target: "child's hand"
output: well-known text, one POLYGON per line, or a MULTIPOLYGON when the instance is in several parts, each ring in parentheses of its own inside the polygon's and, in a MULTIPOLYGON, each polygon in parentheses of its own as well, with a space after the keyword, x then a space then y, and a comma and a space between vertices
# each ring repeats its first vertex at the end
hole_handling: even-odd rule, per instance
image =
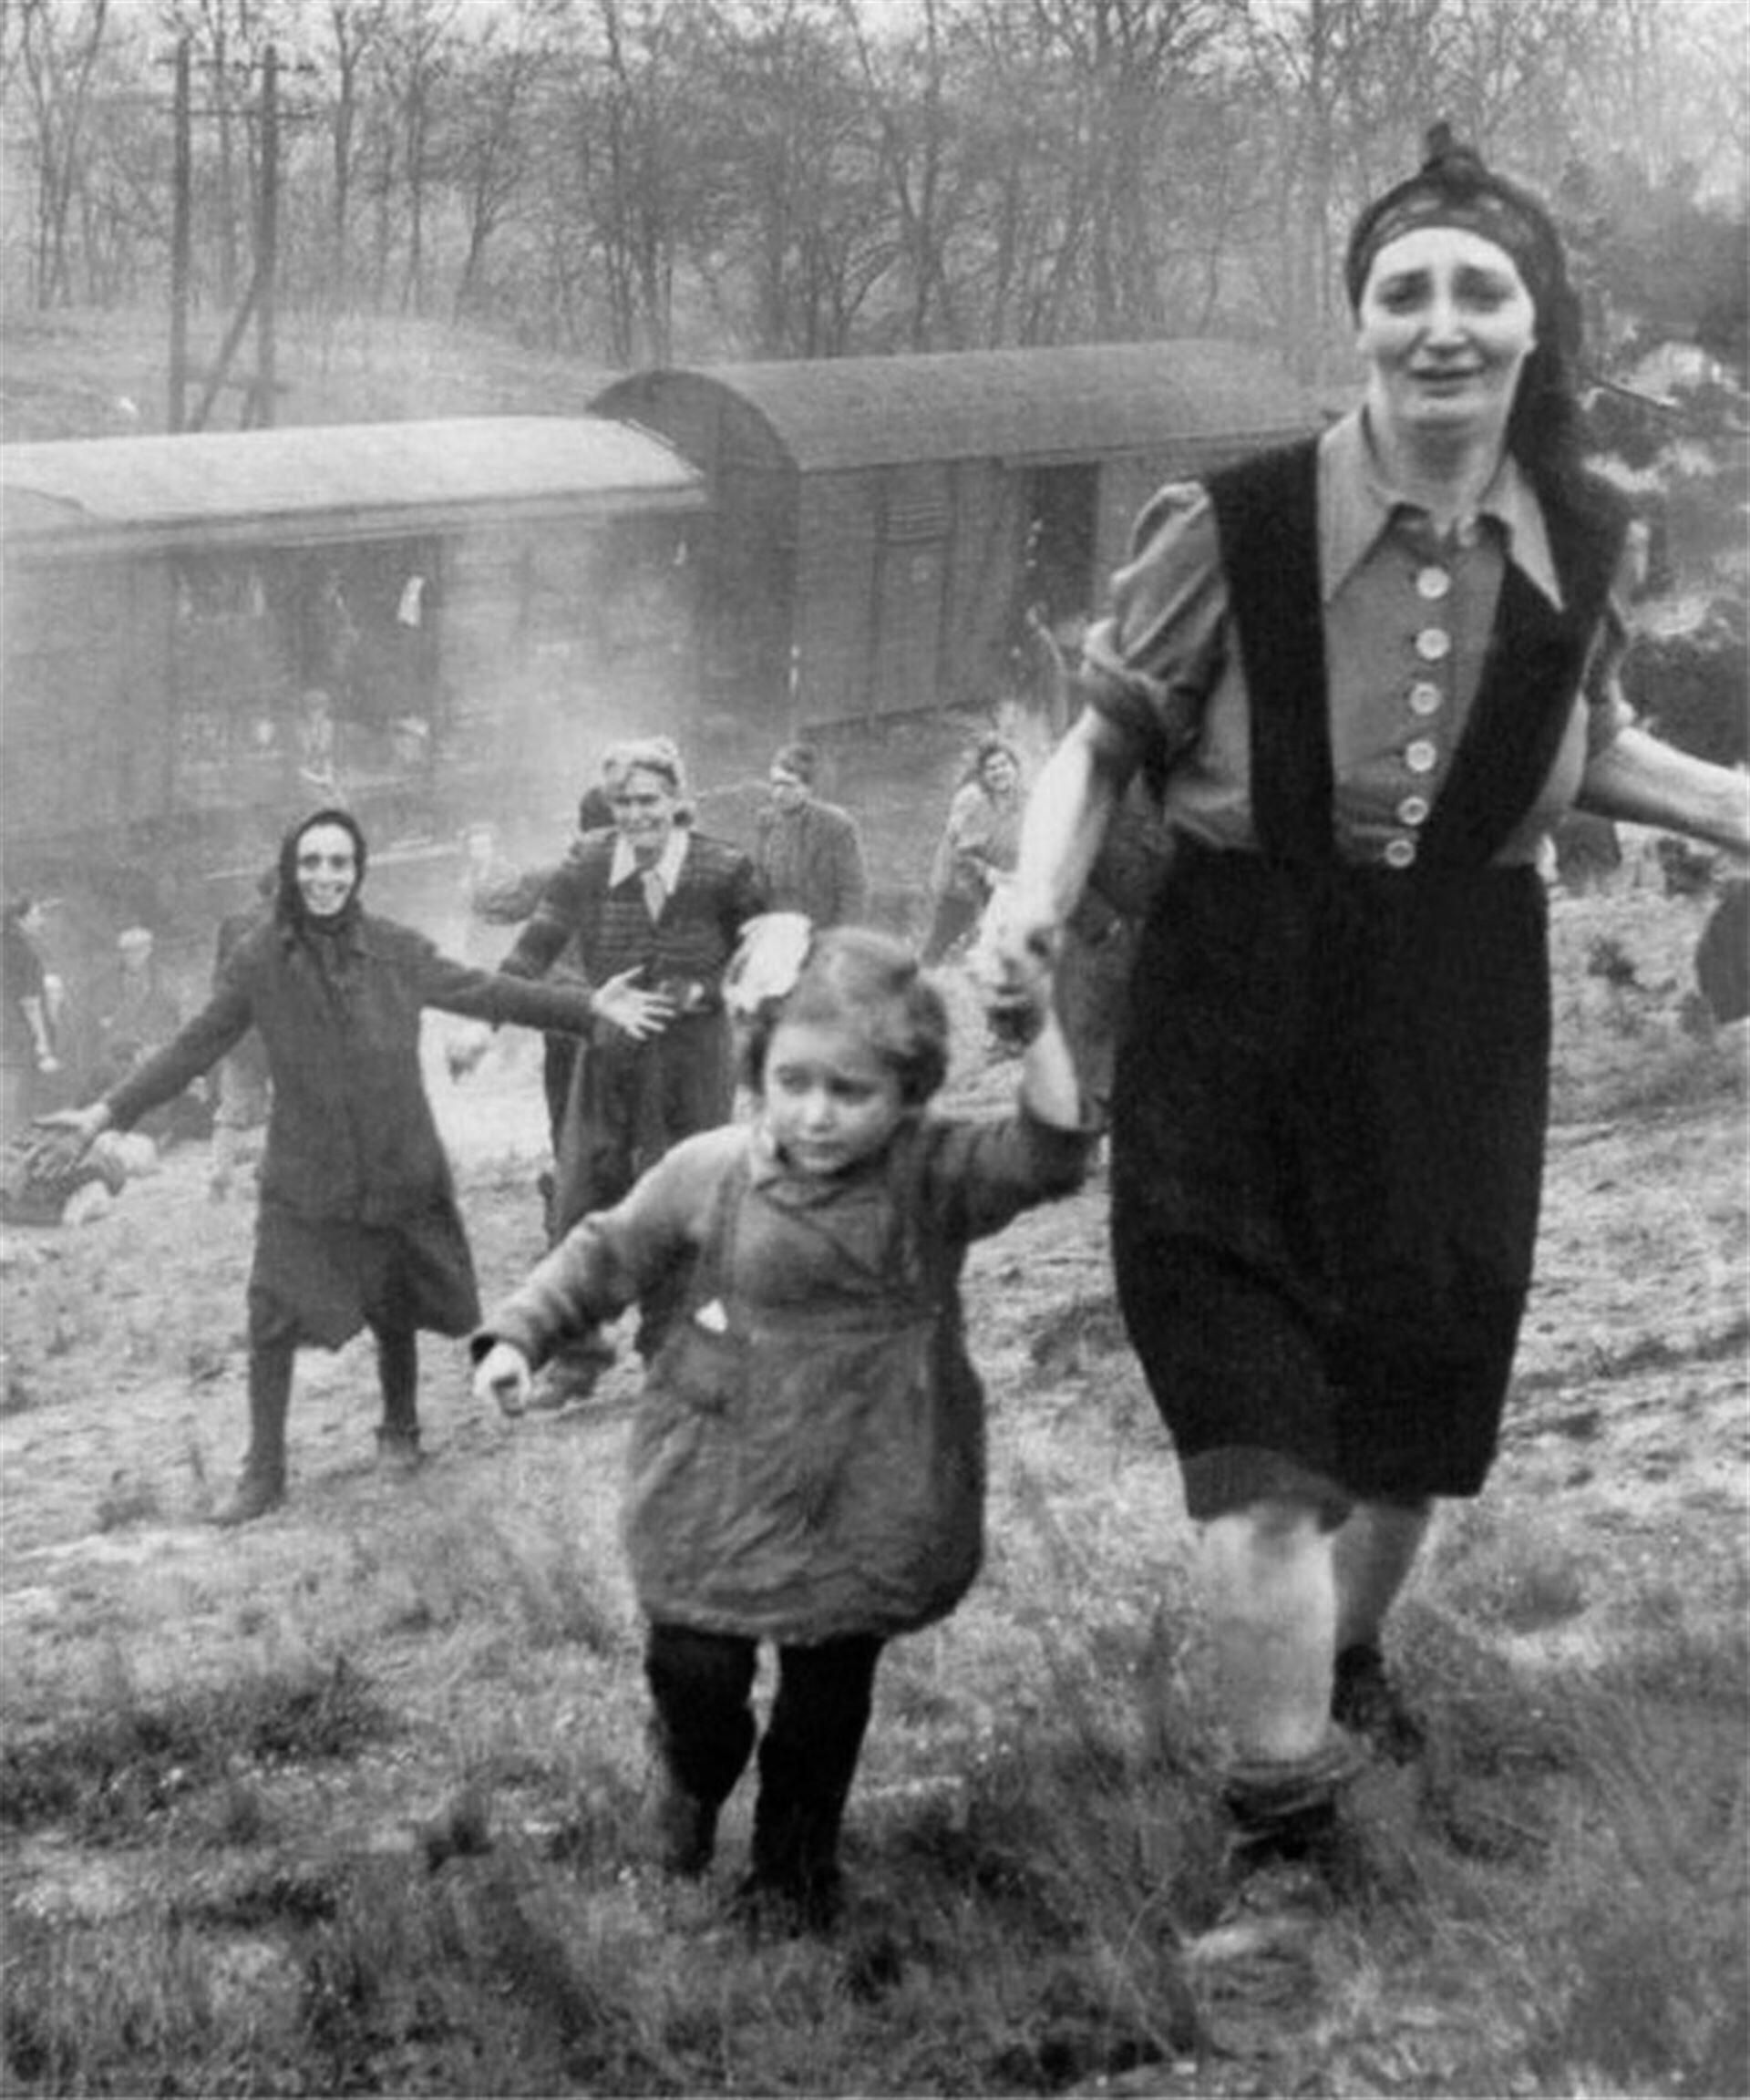
POLYGON ((473 1395, 481 1404, 491 1398, 506 1416, 516 1417, 527 1411, 532 1381, 531 1365, 520 1349, 506 1341, 495 1342, 476 1366, 473 1381, 473 1395))

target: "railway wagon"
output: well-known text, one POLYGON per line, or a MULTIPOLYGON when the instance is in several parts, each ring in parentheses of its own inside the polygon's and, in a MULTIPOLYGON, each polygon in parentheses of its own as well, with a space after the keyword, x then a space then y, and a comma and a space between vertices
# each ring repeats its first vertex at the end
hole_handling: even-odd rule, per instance
POLYGON ((324 799, 345 800, 385 844, 385 862, 453 852, 459 825, 519 808, 557 830, 574 807, 578 782, 616 726, 685 728, 696 687, 688 541, 705 502, 701 477, 657 438, 593 417, 499 417, 24 444, 0 448, 0 553, 4 558, 4 767, 0 768, 0 835, 8 885, 108 892, 111 911, 163 921, 173 915, 163 890, 190 874, 255 870, 289 817, 324 799))
POLYGON ((1236 342, 1189 339, 1152 343, 653 369, 614 380, 592 400, 591 410, 665 437, 704 474, 709 503, 696 542, 701 706, 706 720, 757 726, 767 736, 838 728, 945 706, 982 705, 1015 689, 1038 622, 1061 630, 1092 611, 1141 503, 1164 479, 1202 473, 1257 446, 1316 429, 1318 405, 1266 351, 1236 342))

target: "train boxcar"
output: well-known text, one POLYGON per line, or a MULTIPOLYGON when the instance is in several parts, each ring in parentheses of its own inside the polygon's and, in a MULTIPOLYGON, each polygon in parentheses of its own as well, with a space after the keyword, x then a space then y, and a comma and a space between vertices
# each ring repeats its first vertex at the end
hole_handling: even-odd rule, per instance
POLYGON ((707 719, 775 734, 879 721, 892 715, 988 702, 1014 687, 1033 613, 1058 627, 1091 611, 1144 498, 1165 479, 1202 473, 1249 448, 1318 427, 1318 405, 1265 351, 1234 342, 1183 341, 649 370, 611 383, 591 408, 666 437, 705 474, 710 503, 697 549, 702 702, 707 719))
POLYGON ((290 812, 335 796, 357 808, 392 850, 453 849, 456 825, 530 798, 543 821, 569 808, 600 745, 619 728, 684 727, 693 713, 695 674, 687 540, 704 503, 701 478, 659 438, 595 417, 505 417, 26 444, 0 448, 0 551, 4 555, 5 758, 0 809, 9 883, 163 881, 170 870, 254 865, 290 812))

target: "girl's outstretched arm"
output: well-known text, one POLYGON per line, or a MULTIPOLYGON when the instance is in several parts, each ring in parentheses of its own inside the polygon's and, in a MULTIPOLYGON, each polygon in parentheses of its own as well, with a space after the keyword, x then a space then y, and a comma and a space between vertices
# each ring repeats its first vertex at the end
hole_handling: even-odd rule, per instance
POLYGON ((492 1309, 468 1344, 476 1364, 484 1364, 499 1344, 510 1344, 533 1367, 540 1367, 562 1340, 612 1318, 692 1259, 700 1244, 721 1176, 747 1135, 741 1127, 728 1126, 684 1139, 643 1174, 620 1205, 585 1216, 536 1266, 517 1288, 492 1309))

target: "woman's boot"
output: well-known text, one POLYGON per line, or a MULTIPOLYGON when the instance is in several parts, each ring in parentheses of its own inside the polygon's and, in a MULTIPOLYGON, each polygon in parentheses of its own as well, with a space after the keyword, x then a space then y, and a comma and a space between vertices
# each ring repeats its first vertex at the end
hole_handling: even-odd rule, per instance
POLYGON ((414 1472, 420 1463, 419 1433, 417 1413, 417 1332, 411 1328, 376 1331, 379 1377, 383 1404, 383 1418, 377 1430, 378 1467, 401 1476, 414 1472))
POLYGON ((286 1474, 286 1423, 293 1380, 294 1351, 291 1344, 277 1343, 252 1347, 249 1360, 250 1443, 238 1488, 214 1518, 221 1526, 235 1526, 254 1520, 284 1500, 286 1474))

